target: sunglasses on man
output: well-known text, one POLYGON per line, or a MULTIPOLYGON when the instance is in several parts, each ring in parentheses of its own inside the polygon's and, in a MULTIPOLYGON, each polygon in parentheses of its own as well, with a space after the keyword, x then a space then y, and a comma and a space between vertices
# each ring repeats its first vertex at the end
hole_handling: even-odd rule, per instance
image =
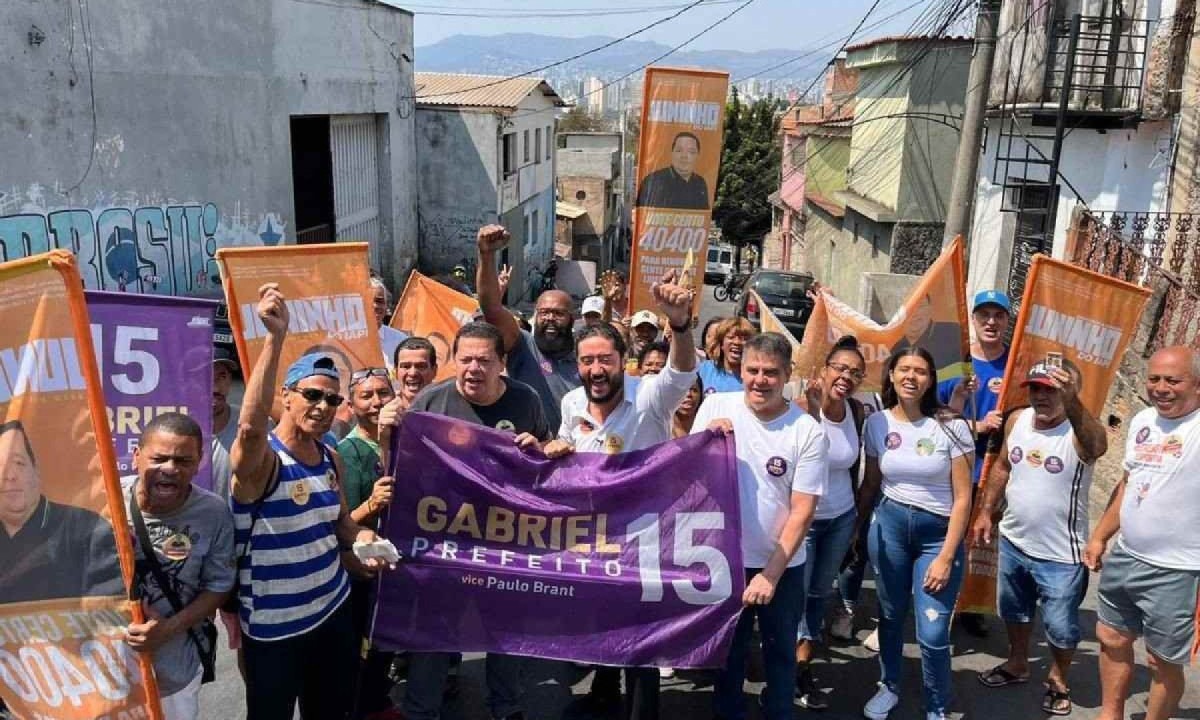
POLYGON ((332 392, 326 392, 318 388, 293 388, 292 390, 302 396, 306 402, 311 405, 315 405, 324 400, 330 408, 337 409, 346 399, 339 394, 332 392))

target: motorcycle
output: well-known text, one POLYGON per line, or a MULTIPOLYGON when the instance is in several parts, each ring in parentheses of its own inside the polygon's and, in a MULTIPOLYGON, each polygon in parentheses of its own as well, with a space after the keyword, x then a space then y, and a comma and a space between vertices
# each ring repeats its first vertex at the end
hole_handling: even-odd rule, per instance
POLYGON ((728 273, 721 284, 714 286, 713 293, 716 300, 722 302, 727 300, 731 302, 737 302, 740 298, 748 274, 740 274, 728 273))

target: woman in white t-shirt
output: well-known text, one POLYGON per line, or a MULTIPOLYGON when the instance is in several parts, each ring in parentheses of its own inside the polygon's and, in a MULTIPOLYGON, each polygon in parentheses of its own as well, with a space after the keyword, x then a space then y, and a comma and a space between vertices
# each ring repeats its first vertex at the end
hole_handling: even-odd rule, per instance
POLYGON ((865 513, 881 485, 883 496, 876 508, 868 534, 870 559, 876 578, 880 609, 879 652, 882 678, 878 690, 864 708, 864 716, 873 720, 884 720, 898 704, 903 647, 903 625, 911 604, 914 608, 917 639, 921 649, 927 720, 943 720, 951 698, 950 622, 965 568, 963 541, 969 518, 974 441, 964 420, 937 402, 935 365, 932 356, 921 347, 911 347, 892 354, 886 367, 882 392, 884 411, 873 414, 865 423, 864 442, 867 463, 858 508, 865 513))
POLYGON ((818 689, 809 667, 815 642, 819 641, 828 597, 857 527, 856 494, 858 468, 862 447, 862 429, 866 413, 861 403, 852 397, 865 377, 866 361, 854 336, 844 336, 833 345, 817 378, 808 382, 803 396, 795 402, 821 423, 828 441, 828 485, 816 508, 814 518, 804 542, 805 554, 806 600, 797 635, 796 656, 798 665, 797 692, 801 706, 815 711, 829 706, 823 692, 818 689))

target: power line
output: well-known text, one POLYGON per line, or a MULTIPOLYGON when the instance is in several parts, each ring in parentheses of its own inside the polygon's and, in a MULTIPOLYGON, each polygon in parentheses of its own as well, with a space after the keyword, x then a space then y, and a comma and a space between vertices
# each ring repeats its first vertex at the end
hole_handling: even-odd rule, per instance
MULTIPOLYGON (((606 49, 671 20, 706 2, 706 0, 695 0, 672 14, 655 21, 623 36, 611 40, 601 45, 558 61, 553 62, 518 74, 497 79, 474 87, 440 93, 424 95, 417 95, 414 89, 414 95, 405 99, 415 100, 451 95, 478 90, 494 86, 508 81, 542 72, 551 68, 559 66, 606 49)), ((726 19, 754 0, 750 0, 727 15, 726 19)))
MULTIPOLYGON (((548 19, 546 20, 598 17, 616 15, 629 15, 676 10, 687 6, 682 4, 637 6, 620 8, 607 7, 523 9, 482 7, 425 6, 433 9, 421 9, 422 5, 406 4, 405 8, 413 10, 415 14, 425 16, 487 18, 548 19)), ((707 6, 730 5, 740 0, 703 0, 702 5, 707 6)))

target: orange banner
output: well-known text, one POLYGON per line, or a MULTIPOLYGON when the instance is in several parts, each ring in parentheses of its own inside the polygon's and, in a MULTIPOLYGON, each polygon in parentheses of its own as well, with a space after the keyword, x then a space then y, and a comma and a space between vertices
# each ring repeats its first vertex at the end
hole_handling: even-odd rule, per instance
MULTIPOLYGON (((649 289, 667 270, 681 270, 690 249, 699 263, 704 262, 722 150, 724 113, 729 76, 726 72, 649 67, 645 73, 639 153, 634 242, 631 265, 628 313, 656 307, 649 289)), ((698 292, 701 273, 693 273, 692 281, 698 292)))
MULTIPOLYGON (((242 366, 249 374, 262 350, 267 331, 255 313, 259 287, 266 283, 276 283, 285 297, 290 315, 289 329, 280 359, 281 373, 299 357, 312 352, 326 353, 334 358, 341 376, 343 395, 348 396, 350 375, 354 369, 383 366, 382 352, 372 308, 373 295, 369 285, 368 246, 365 242, 254 248, 228 248, 217 250, 216 258, 220 268, 232 330, 242 366)), ((280 408, 278 394, 273 414, 277 418, 280 408)))
POLYGON ((72 254, 59 250, 0 265, 0 405, 0 521, 8 539, 0 548, 0 696, 16 717, 73 720, 162 717, 149 658, 135 653, 123 642, 125 625, 143 618, 141 608, 124 600, 133 570, 132 549, 80 276, 72 254))
POLYGON ((827 288, 818 292, 814 308, 806 326, 795 368, 800 377, 811 377, 820 370, 829 351, 837 339, 845 335, 855 336, 867 361, 867 375, 859 391, 868 392, 880 390, 884 368, 892 353, 917 344, 932 353, 937 366, 939 381, 961 376, 965 361, 969 356, 968 312, 965 294, 965 263, 961 238, 956 238, 922 276, 902 306, 886 325, 881 325, 839 300, 827 288))
POLYGON ((437 354, 438 371, 436 379, 440 381, 455 375, 455 370, 450 348, 459 328, 470 321, 478 311, 479 305, 474 298, 452 289, 414 270, 410 275, 395 311, 390 321, 390 326, 414 336, 426 338, 433 344, 437 354))
MULTIPOLYGON (((1078 368, 1082 377, 1080 399, 1089 412, 1097 416, 1101 413, 1125 351, 1132 340, 1151 291, 1068 263, 1037 255, 1032 262, 1018 315, 997 409, 1001 411, 1028 405, 1027 391, 1020 386, 1031 366, 1045 359, 1048 352, 1057 352, 1078 368)), ((997 564, 995 545, 988 547, 968 547, 968 570, 958 601, 958 610, 965 612, 995 613, 997 564)), ((990 453, 985 459, 978 492, 983 492, 995 457, 990 453)))

